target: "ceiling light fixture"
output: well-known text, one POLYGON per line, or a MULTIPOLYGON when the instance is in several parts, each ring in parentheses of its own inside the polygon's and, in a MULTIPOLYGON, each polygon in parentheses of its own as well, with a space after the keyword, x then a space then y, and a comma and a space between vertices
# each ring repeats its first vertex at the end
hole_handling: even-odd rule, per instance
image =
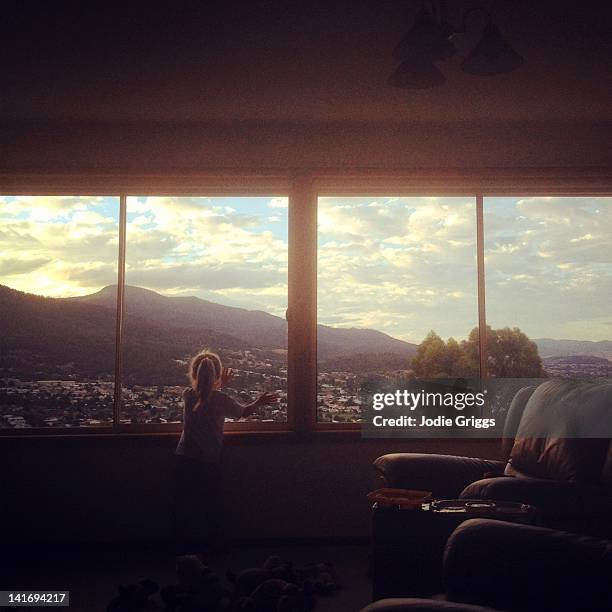
POLYGON ((503 38, 497 27, 490 23, 485 28, 479 42, 463 61, 461 65, 464 72, 475 75, 486 76, 491 76, 506 73, 515 70, 523 64, 524 60, 503 38))
POLYGON ((437 67, 430 58, 424 55, 414 55, 402 62, 388 79, 389 84, 400 88, 417 89, 428 89, 443 84, 446 80, 445 76, 437 67))
POLYGON ((490 13, 482 7, 473 7, 463 12, 461 28, 454 27, 446 20, 446 0, 440 0, 436 3, 432 1, 423 4, 416 16, 414 24, 393 50, 393 57, 401 62, 388 80, 389 85, 409 89, 428 89, 442 84, 447 80, 433 61, 445 60, 456 54, 456 48, 452 40, 459 34, 465 33, 467 18, 474 12, 484 12, 487 21, 479 41, 461 64, 463 71, 472 75, 489 76, 506 73, 516 69, 524 63, 524 59, 518 54, 502 36, 499 30, 492 22, 490 13))

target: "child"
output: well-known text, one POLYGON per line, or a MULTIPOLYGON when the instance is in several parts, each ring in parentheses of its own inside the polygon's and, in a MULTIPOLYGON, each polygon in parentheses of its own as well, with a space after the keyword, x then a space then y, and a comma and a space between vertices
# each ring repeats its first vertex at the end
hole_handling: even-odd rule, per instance
POLYGON ((231 382, 232 369, 223 368, 219 356, 212 352, 202 351, 192 359, 189 368, 191 387, 183 391, 184 413, 182 434, 176 449, 175 489, 175 527, 179 554, 186 554, 187 540, 193 539, 201 530, 199 526, 203 523, 207 525, 209 543, 213 549, 221 546, 222 479, 220 463, 223 440, 223 430, 225 417, 238 418, 250 415, 261 406, 277 403, 279 399, 275 393, 263 393, 257 400, 245 405, 233 399, 220 390, 231 382))

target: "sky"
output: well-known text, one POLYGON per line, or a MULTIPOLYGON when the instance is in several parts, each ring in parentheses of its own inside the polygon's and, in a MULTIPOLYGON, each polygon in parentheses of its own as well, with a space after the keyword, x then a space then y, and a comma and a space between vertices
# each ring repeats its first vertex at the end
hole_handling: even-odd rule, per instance
MULTIPOLYGON (((410 197, 344 198, 318 198, 318 322, 336 326, 374 328, 410 342, 420 342, 431 328, 444 337, 464 338, 477 323, 475 198, 410 197)), ((485 198, 485 244, 487 320, 492 327, 517 326, 533 338, 612 339, 612 198, 485 198)), ((283 317, 287 301, 288 198, 264 197, 165 198, 159 197, 128 198, 127 221, 126 282, 170 295, 194 295, 224 304, 263 310, 283 317)), ((51 296, 86 295, 116 282, 119 199, 115 197, 0 197, 0 283, 27 292, 51 296)))

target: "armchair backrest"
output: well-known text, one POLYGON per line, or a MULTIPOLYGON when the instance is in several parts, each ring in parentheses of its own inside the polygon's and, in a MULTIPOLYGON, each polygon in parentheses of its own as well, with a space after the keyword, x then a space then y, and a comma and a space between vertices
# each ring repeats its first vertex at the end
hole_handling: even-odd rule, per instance
POLYGON ((518 429, 527 403, 533 393, 536 389, 538 385, 530 385, 522 388, 516 393, 509 407, 504 426, 502 441, 502 447, 506 458, 510 456, 518 429))
POLYGON ((513 399, 506 424, 508 436, 515 432, 515 439, 511 449, 506 474, 517 476, 529 476, 557 480, 590 483, 612 482, 612 451, 610 447, 610 438, 597 436, 609 436, 612 429, 612 383, 558 379, 552 379, 536 387, 527 387, 520 390, 513 399))

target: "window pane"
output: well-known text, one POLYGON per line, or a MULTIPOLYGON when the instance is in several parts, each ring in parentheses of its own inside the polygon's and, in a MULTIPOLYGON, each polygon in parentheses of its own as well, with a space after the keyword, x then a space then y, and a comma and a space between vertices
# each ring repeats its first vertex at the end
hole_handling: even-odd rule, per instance
POLYGON ((277 391, 283 399, 279 405, 262 408, 248 420, 265 421, 286 421, 287 333, 285 314, 287 299, 287 198, 269 197, 131 197, 127 202, 126 285, 123 373, 123 408, 120 418, 122 423, 152 423, 179 422, 182 418, 181 394, 187 383, 187 365, 191 357, 205 347, 219 353, 225 366, 234 368, 234 383, 225 391, 246 403, 263 391, 277 391))
POLYGON ((0 428, 94 426, 111 424, 114 388, 116 306, 113 299, 103 308, 96 305, 96 295, 108 285, 116 284, 118 241, 118 198, 65 196, 50 197, 0 196, 0 295, 2 303, 0 365, 0 428))
POLYGON ((318 379, 319 383, 318 420, 328 422, 353 422, 359 420, 362 403, 369 394, 392 382, 395 388, 417 377, 478 376, 477 323, 476 216, 474 198, 412 197, 363 198, 319 197, 318 218, 318 379))
POLYGON ((486 265, 487 318, 493 337, 488 339, 489 351, 489 368, 493 376, 516 378, 551 376, 582 378, 610 377, 612 373, 612 318, 609 311, 612 298, 612 198, 594 197, 506 197, 502 198, 486 198, 484 202, 486 265))

